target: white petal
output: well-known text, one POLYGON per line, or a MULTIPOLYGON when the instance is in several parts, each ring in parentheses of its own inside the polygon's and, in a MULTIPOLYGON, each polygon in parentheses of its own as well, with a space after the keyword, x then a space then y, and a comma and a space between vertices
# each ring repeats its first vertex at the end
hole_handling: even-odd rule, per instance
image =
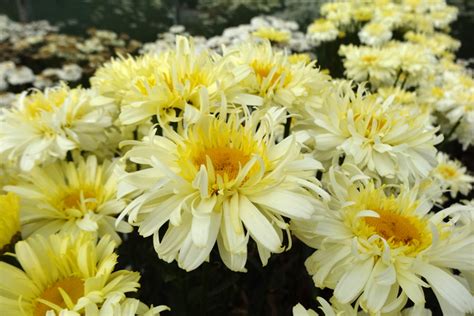
POLYGON ((352 302, 360 293, 364 287, 369 277, 373 267, 373 257, 366 260, 353 265, 348 272, 346 272, 338 282, 334 291, 334 296, 343 304, 352 302))
POLYGON ((188 234, 180 250, 178 258, 178 262, 179 266, 187 271, 190 271, 195 269, 203 263, 208 257, 216 241, 217 235, 219 230, 221 218, 221 212, 212 212, 210 215, 209 236, 207 242, 207 243, 204 247, 200 247, 196 246, 193 242, 192 234, 188 234))
POLYGON ((281 189, 275 189, 270 192, 266 192, 263 194, 255 196, 250 196, 250 200, 255 203, 268 207, 272 210, 280 214, 290 218, 301 219, 309 219, 315 210, 314 206, 309 200, 308 196, 281 189))
POLYGON ((474 312, 474 298, 466 288, 457 280, 451 275, 439 268, 432 265, 421 262, 416 262, 415 267, 416 272, 423 276, 431 286, 435 290, 450 304, 463 312, 474 312))
POLYGON ((280 251, 281 243, 280 238, 272 225, 262 213, 245 196, 241 195, 239 201, 240 217, 245 226, 254 240, 261 244, 266 248, 272 252, 276 252, 280 251))

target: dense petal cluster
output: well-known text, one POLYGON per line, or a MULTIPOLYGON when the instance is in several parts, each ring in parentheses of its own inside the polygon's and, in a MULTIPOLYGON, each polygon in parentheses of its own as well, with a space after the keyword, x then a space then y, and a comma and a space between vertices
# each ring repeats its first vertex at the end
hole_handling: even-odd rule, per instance
POLYGON ((314 127, 310 133, 315 142, 315 153, 322 161, 330 161, 335 155, 343 155, 361 168, 377 174, 382 177, 405 179, 414 179, 427 176, 436 163, 436 150, 434 146, 442 140, 442 136, 436 136, 436 128, 429 125, 429 116, 420 112, 415 108, 411 109, 393 103, 393 98, 383 99, 374 95, 366 94, 361 87, 355 94, 349 84, 342 83, 333 94, 327 97, 325 106, 313 114, 314 127))
POLYGON ((176 49, 164 51, 156 55, 147 55, 135 59, 130 57, 112 61, 99 70, 91 80, 91 84, 106 97, 112 97, 120 106, 120 121, 125 125, 136 125, 149 120, 154 116, 163 124, 180 120, 184 117, 191 116, 202 110, 203 92, 206 96, 207 104, 211 109, 219 107, 222 101, 238 101, 239 91, 237 84, 245 74, 238 74, 229 70, 226 58, 206 50, 197 51, 192 43, 184 37, 177 37, 176 49))
POLYGON ((151 135, 142 141, 130 142, 133 146, 126 155, 129 160, 140 165, 141 170, 124 175, 121 179, 120 195, 137 194, 135 200, 123 211, 122 216, 128 215, 128 222, 139 226, 139 233, 145 237, 153 235, 156 253, 165 261, 177 260, 179 265, 186 270, 194 270, 206 260, 217 240, 220 255, 225 264, 232 270, 243 271, 247 258, 247 244, 250 237, 256 241, 261 261, 266 264, 270 254, 283 251, 283 231, 289 232, 285 218, 308 219, 320 204, 317 194, 326 196, 313 175, 321 167, 320 163, 300 152, 300 147, 293 137, 289 137, 276 144, 264 121, 258 122, 255 117, 240 119, 234 114, 227 119, 222 114, 220 117, 205 116, 180 135, 168 130, 164 136, 151 135), (163 225, 168 228, 162 238, 158 232, 163 225))
POLYGON ((115 108, 114 104, 102 104, 97 105, 92 101, 96 95, 94 91, 77 88, 71 89, 63 85, 59 87, 46 89, 45 92, 35 91, 29 94, 24 91, 10 109, 2 108, 0 115, 0 157, 18 164, 22 170, 27 171, 42 163, 49 163, 66 158, 66 154, 72 150, 77 149, 87 151, 94 151, 105 145, 108 139, 107 135, 103 130, 111 127, 115 108))
POLYGON ((378 187, 371 181, 352 181, 344 173, 332 168, 329 188, 333 198, 330 204, 330 209, 314 218, 314 233, 323 238, 318 249, 306 262, 306 266, 316 285, 321 288, 328 287, 334 290, 334 297, 342 304, 357 302, 363 309, 371 313, 385 313, 402 309, 408 297, 417 306, 423 306, 426 301, 421 287, 431 287, 436 295, 445 314, 458 314, 472 312, 474 308, 474 298, 462 282, 453 273, 454 269, 467 270, 472 271, 473 253, 453 250, 473 247, 473 222, 461 220, 471 209, 461 206, 453 206, 436 213, 430 213, 431 205, 418 197, 416 189, 400 187, 396 190, 384 186, 378 187))
POLYGON ((102 236, 109 234, 119 244, 121 239, 116 232, 131 232, 131 227, 125 223, 115 226, 115 215, 119 214, 126 206, 125 200, 116 198, 117 184, 118 179, 114 172, 114 168, 119 168, 118 164, 109 161, 99 164, 95 155, 87 158, 78 157, 75 162, 59 161, 43 167, 36 167, 27 174, 22 175, 23 180, 14 186, 7 186, 6 189, 17 194, 21 198, 20 211, 20 219, 22 226, 21 230, 24 237, 36 234, 41 234, 45 236, 59 232, 75 235, 81 231, 88 231, 102 236))
POLYGON ((115 244, 107 236, 95 242, 90 235, 81 234, 75 238, 68 235, 52 235, 47 238, 38 235, 27 240, 18 242, 15 247, 16 257, 22 269, 0 261, 0 305, 4 316, 29 315, 62 315, 67 312, 73 312, 66 315, 95 315, 88 312, 101 306, 106 299, 117 298, 125 299, 125 293, 136 292, 139 286, 138 281, 140 277, 138 273, 124 270, 114 272, 114 268, 117 262, 117 257, 114 252, 115 244))
MULTIPOLYGON (((315 67, 315 62, 308 63, 301 61, 291 62, 285 52, 272 48, 269 42, 261 43, 248 43, 226 50, 224 54, 228 55, 236 73, 247 74, 239 84, 247 95, 254 95, 263 98, 263 106, 279 106, 284 107, 291 113, 306 115, 312 109, 321 107, 323 101, 322 97, 325 90, 328 86, 328 76, 321 73, 315 67)), ((253 104, 247 101, 246 104, 253 104)))

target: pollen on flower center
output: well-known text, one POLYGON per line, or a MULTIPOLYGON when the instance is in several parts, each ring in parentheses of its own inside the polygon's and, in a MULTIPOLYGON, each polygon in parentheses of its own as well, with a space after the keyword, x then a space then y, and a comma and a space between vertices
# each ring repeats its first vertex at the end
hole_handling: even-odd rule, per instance
POLYGON ((69 277, 58 281, 44 291, 39 297, 34 309, 33 316, 44 316, 47 312, 53 308, 41 301, 45 301, 65 309, 67 305, 64 298, 67 294, 71 302, 75 304, 84 294, 84 281, 77 277, 69 277))
POLYGON ((241 167, 242 167, 249 161, 250 157, 249 155, 238 149, 226 147, 219 147, 217 148, 211 148, 203 150, 195 159, 194 162, 197 167, 203 164, 206 165, 206 157, 208 157, 211 161, 216 174, 218 174, 223 177, 226 173, 229 180, 235 179, 237 176, 241 167))
POLYGON ((25 108, 26 113, 29 118, 36 118, 40 113, 45 112, 53 112, 54 108, 62 104, 65 100, 67 96, 67 91, 64 87, 64 89, 54 90, 50 92, 47 96, 40 92, 36 92, 26 97, 25 102, 26 107, 25 108))
POLYGON ((386 126, 388 122, 386 118, 375 114, 373 114, 367 117, 367 116, 359 113, 355 113, 354 118, 355 122, 360 121, 362 125, 361 128, 366 131, 364 131, 364 136, 367 137, 371 136, 373 132, 378 133, 386 126))
MULTIPOLYGON (((257 76, 257 80, 258 80, 260 84, 272 73, 273 65, 267 62, 261 62, 257 60, 251 61, 251 66, 257 76)), ((272 85, 276 83, 283 76, 284 70, 282 67, 280 67, 274 71, 270 79, 270 84, 272 85)), ((285 73, 284 81, 284 85, 288 84, 291 80, 289 71, 288 73, 285 73)))
POLYGON ((93 190, 88 189, 82 190, 84 189, 79 189, 70 192, 64 196, 63 201, 62 199, 64 209, 70 209, 72 208, 76 209, 80 209, 83 201, 86 201, 85 204, 88 209, 94 209, 97 207, 97 203, 95 202, 96 194, 93 190))
POLYGON ((363 61, 370 64, 371 63, 375 62, 377 60, 377 56, 371 55, 365 55, 361 57, 362 61, 363 61))
POLYGON ((446 179, 451 179, 457 176, 457 170, 452 166, 445 164, 441 165, 440 164, 437 168, 438 172, 446 179))
POLYGON ((411 244, 416 244, 420 243, 421 239, 421 235, 416 226, 411 223, 408 219, 400 215, 382 212, 378 212, 380 217, 365 217, 364 219, 366 223, 370 226, 382 237, 387 240, 391 240, 397 243, 401 243, 406 245, 411 244))

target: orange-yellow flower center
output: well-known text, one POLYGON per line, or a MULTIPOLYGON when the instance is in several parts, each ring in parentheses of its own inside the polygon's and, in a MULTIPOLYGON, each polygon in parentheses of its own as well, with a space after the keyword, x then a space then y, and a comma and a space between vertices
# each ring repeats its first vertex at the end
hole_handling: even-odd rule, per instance
POLYGON ((376 61, 377 60, 377 56, 371 55, 365 55, 361 57, 362 61, 364 61, 366 63, 370 64, 376 61))
POLYGON ((362 125, 361 124, 361 128, 365 130, 364 135, 366 137, 370 137, 374 134, 373 133, 377 134, 381 132, 388 122, 386 118, 382 116, 376 114, 372 114, 368 118, 366 114, 356 113, 354 116, 354 120, 356 123, 360 121, 362 125))
MULTIPOLYGON (((364 239, 370 239, 372 236, 377 235, 384 239, 391 249, 399 249, 406 255, 411 256, 417 254, 431 245, 432 239, 430 230, 428 229, 427 220, 422 217, 417 216, 415 211, 420 202, 415 200, 404 191, 398 196, 391 195, 387 196, 383 187, 375 189, 373 184, 369 184, 369 186, 361 191, 357 190, 351 191, 355 203, 348 208, 349 211, 347 219, 347 223, 352 226, 356 235, 364 239), (359 217, 361 210, 370 210, 377 213, 378 217, 367 216, 359 217)), ((386 244, 379 240, 373 242, 380 247, 384 248, 386 244)))
POLYGON ((199 166, 203 164, 206 165, 206 157, 208 157, 211 161, 216 174, 217 174, 224 178, 224 174, 227 174, 228 179, 231 180, 236 178, 241 168, 250 160, 250 156, 246 154, 242 151, 238 149, 226 147, 218 147, 216 148, 209 148, 202 151, 194 160, 195 165, 199 168, 199 166))
POLYGON ((274 85, 279 80, 283 79, 283 85, 286 86, 291 80, 291 75, 289 71, 285 71, 284 67, 279 66, 274 72, 273 69, 274 65, 270 63, 257 60, 253 60, 250 64, 254 71, 257 77, 258 81, 260 85, 271 73, 270 85, 274 85))
POLYGON ((54 308, 44 303, 48 302, 52 305, 57 306, 61 308, 66 308, 67 306, 65 298, 69 297, 70 301, 74 304, 84 295, 84 281, 77 277, 69 277, 58 281, 48 288, 40 295, 36 304, 35 305, 33 315, 36 316, 44 316, 46 312, 54 308))
POLYGON ((42 112, 51 112, 57 107, 64 103, 67 96, 67 90, 63 89, 60 89, 56 91, 51 91, 47 96, 40 92, 36 92, 26 97, 24 102, 26 114, 29 118, 34 119, 38 117, 42 112))
POLYGON ((96 194, 94 190, 88 189, 82 190, 84 189, 78 189, 80 190, 75 190, 68 193, 63 199, 63 205, 64 209, 80 209, 83 201, 85 201, 85 206, 89 209, 94 210, 97 206, 96 198, 96 194))
POLYGON ((366 223, 370 226, 382 237, 387 240, 390 240, 396 243, 399 243, 407 245, 412 244, 418 244, 421 242, 421 238, 420 233, 415 225, 412 224, 409 220, 402 216, 397 214, 393 214, 386 212, 377 212, 380 217, 365 217, 364 219, 366 223))
POLYGON ((457 175, 457 170, 453 166, 442 164, 444 165, 439 165, 437 168, 438 172, 446 179, 451 179, 456 177, 457 175))

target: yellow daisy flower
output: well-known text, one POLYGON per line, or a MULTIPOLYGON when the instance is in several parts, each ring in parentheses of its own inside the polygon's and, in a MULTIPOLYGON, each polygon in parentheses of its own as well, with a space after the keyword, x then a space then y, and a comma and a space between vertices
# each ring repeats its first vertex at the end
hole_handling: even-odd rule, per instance
POLYGON ((15 255, 22 269, 0 261, 0 303, 2 314, 6 316, 29 315, 39 315, 54 315, 69 311, 83 315, 86 308, 95 305, 100 306, 105 299, 112 296, 124 296, 125 293, 138 291, 140 275, 136 272, 122 270, 114 272, 114 268, 117 262, 117 255, 113 252, 116 245, 108 236, 96 241, 88 234, 80 234, 75 237, 68 235, 52 235, 48 238, 38 235, 17 243, 15 247, 15 255))
POLYGON ((117 179, 114 170, 119 165, 106 161, 102 164, 98 164, 95 156, 90 156, 86 159, 80 157, 74 162, 60 161, 41 168, 36 166, 30 173, 22 175, 24 180, 14 186, 7 186, 6 190, 17 193, 21 199, 20 214, 20 220, 22 224, 22 233, 25 238, 34 234, 41 234, 46 236, 58 232, 66 232, 72 234, 76 234, 81 231, 93 232, 101 236, 110 234, 118 244, 121 240, 117 232, 130 232, 131 228, 128 224, 122 223, 116 227, 114 223, 115 219, 114 215, 119 214, 124 208, 126 204, 124 200, 116 199, 117 179))

